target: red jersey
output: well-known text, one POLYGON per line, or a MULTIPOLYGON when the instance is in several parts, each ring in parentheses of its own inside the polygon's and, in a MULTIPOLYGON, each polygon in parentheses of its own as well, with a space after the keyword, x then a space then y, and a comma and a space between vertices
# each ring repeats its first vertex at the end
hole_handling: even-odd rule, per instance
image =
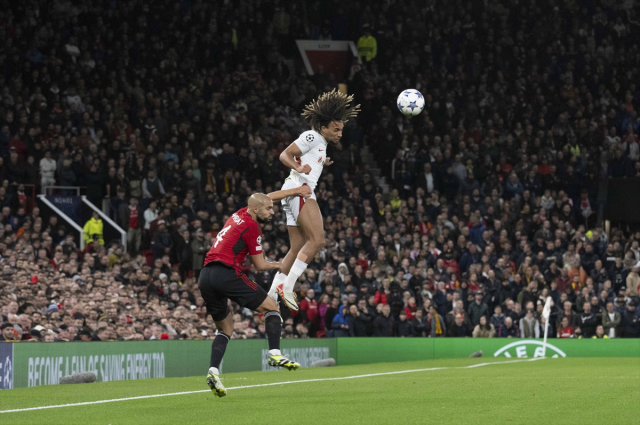
POLYGON ((242 265, 245 261, 247 254, 254 255, 262 253, 261 238, 261 229, 257 222, 247 213, 247 208, 243 208, 232 215, 227 221, 224 226, 218 233, 211 248, 207 254, 204 261, 204 266, 210 262, 215 261, 221 262, 235 269, 240 272, 242 271, 242 265))
POLYGON ((477 292, 479 289, 479 283, 478 281, 472 282, 473 281, 468 281, 468 290, 473 292, 477 292))
POLYGON ((444 260, 443 263, 444 268, 447 269, 448 267, 452 267, 453 269, 453 271, 459 278, 460 274, 458 264, 455 259, 450 259, 452 260, 444 260))
POLYGON ((301 301, 299 309, 306 312, 307 320, 311 323, 317 324, 319 321, 318 303, 314 300, 309 300, 306 297, 301 301))
POLYGON ((570 326, 566 328, 563 328, 558 331, 557 338, 569 338, 573 336, 574 334, 574 330, 572 326, 570 326))
POLYGON ((130 216, 129 221, 129 228, 134 229, 138 229, 138 211, 137 207, 135 208, 131 208, 133 207, 129 206, 129 212, 130 216))
POLYGON ((368 269, 369 265, 369 261, 365 259, 357 259, 356 262, 356 264, 361 266, 362 268, 362 272, 365 273, 368 269))
POLYGON ((445 289, 448 291, 453 291, 459 287, 459 282, 455 281, 449 281, 445 282, 445 289))
POLYGON ((422 236, 423 235, 429 235, 430 231, 433 226, 431 223, 427 222, 428 223, 420 222, 418 225, 419 230, 422 236))
POLYGON ((375 300, 376 304, 378 304, 382 303, 383 305, 387 305, 387 296, 384 290, 380 291, 376 291, 375 296, 375 300))

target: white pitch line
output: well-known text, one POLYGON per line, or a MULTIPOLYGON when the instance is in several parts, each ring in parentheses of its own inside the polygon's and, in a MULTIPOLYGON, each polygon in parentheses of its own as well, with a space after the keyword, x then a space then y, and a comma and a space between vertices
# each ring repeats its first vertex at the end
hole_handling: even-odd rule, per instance
MULTIPOLYGON (((500 362, 491 362, 459 367, 441 367, 417 369, 367 374, 341 377, 323 378, 279 382, 262 384, 248 385, 227 388, 227 390, 231 390, 253 388, 303 383, 353 379, 381 376, 410 373, 454 369, 468 369, 485 366, 506 364, 541 360, 545 358, 539 358, 515 360, 500 362)), ((209 392, 211 390, 197 390, 190 391, 160 394, 111 399, 65 404, 15 409, 0 411, 0 414, 40 410, 57 408, 81 406, 135 400, 172 396, 209 392)))

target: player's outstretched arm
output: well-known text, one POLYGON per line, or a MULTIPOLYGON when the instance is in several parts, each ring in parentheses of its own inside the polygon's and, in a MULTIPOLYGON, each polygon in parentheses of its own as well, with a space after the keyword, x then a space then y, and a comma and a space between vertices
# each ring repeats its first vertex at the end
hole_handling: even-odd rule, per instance
POLYGON ((304 198, 307 198, 311 196, 312 192, 309 186, 303 184, 302 186, 295 188, 273 192, 266 195, 273 201, 278 201, 287 197, 292 196, 300 196, 304 198))
POLYGON ((287 167, 291 169, 296 171, 301 174, 307 174, 311 171, 311 167, 307 164, 303 165, 297 163, 295 159, 296 157, 300 158, 302 156, 302 152, 299 147, 295 143, 291 143, 279 156, 280 161, 287 167))
POLYGON ((256 255, 251 255, 252 261, 257 271, 267 271, 277 269, 275 270, 279 270, 283 267, 281 262, 269 262, 263 257, 265 256, 261 253, 256 255))

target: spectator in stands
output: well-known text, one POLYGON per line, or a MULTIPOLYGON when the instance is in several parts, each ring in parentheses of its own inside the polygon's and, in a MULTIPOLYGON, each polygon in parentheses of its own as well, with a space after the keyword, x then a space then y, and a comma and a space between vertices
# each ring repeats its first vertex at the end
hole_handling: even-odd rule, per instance
POLYGON ((640 337, 640 318, 637 312, 635 303, 631 302, 627 304, 627 309, 625 313, 622 317, 622 326, 625 338, 636 338, 640 337))
POLYGON ((142 236, 142 222, 143 216, 138 205, 138 198, 131 197, 128 204, 122 203, 119 208, 118 212, 119 224, 121 228, 127 232, 127 252, 134 258, 140 251, 142 236))
POLYGON ((498 337, 509 338, 515 338, 520 336, 517 327, 513 326, 513 321, 511 317, 506 317, 505 320, 504 325, 501 326, 498 331, 498 337))
POLYGON ((477 326, 480 322, 480 317, 488 317, 488 307, 483 301, 483 294, 479 292, 475 294, 474 302, 470 304, 468 309, 469 319, 473 327, 477 326))
POLYGON ((476 325, 473 331, 472 336, 475 338, 491 338, 495 336, 495 328, 493 324, 488 322, 486 316, 482 316, 480 319, 480 324, 476 325))
POLYGON ((349 313, 351 318, 354 319, 350 323, 353 330, 353 336, 360 337, 368 336, 369 332, 368 330, 371 320, 368 314, 362 311, 362 309, 354 304, 351 304, 349 308, 349 313))
POLYGON ((170 254, 173 244, 173 240, 167 229, 166 223, 163 219, 157 222, 158 229, 153 238, 152 247, 153 247, 154 259, 159 259, 170 254))
POLYGON ((414 337, 414 331, 412 322, 408 320, 407 315, 405 311, 400 311, 399 315, 399 319, 396 325, 397 332, 397 336, 404 337, 414 337))
POLYGON ((571 301, 567 300, 563 304, 563 309, 562 313, 557 317, 560 324, 565 316, 568 320, 568 323, 574 327, 578 325, 578 317, 575 313, 573 309, 573 305, 571 301))
POLYGON ((198 228, 195 233, 195 237, 193 239, 191 243, 191 248, 192 252, 194 277, 197 279, 198 278, 203 266, 205 256, 211 246, 211 243, 205 239, 204 232, 202 228, 198 228))
POLYGON ((165 195, 166 193, 161 181, 157 178, 154 170, 149 170, 146 177, 142 182, 142 197, 149 199, 158 199, 161 195, 165 195))
POLYGON ((3 323, 1 329, 2 327, 2 333, 0 336, 0 342, 19 342, 21 338, 18 336, 18 332, 12 323, 3 323))
POLYGON ((55 174, 57 166, 56 161, 52 157, 50 151, 46 151, 43 158, 39 162, 40 179, 40 183, 42 190, 43 195, 46 187, 55 185, 55 174))
POLYGON ((424 337, 430 335, 430 327, 427 319, 424 314, 422 309, 418 309, 411 321, 414 331, 414 336, 419 337, 424 337))
POLYGON ((364 61, 369 62, 376 58, 377 54, 377 41, 375 37, 371 34, 371 29, 369 24, 365 23, 362 27, 363 35, 358 39, 357 45, 358 55, 364 59, 364 61))
POLYGON ((504 323, 505 317, 505 316, 502 312, 502 308, 499 304, 494 307, 494 313, 491 317, 490 319, 490 323, 495 330, 499 329, 504 323))
POLYGON ((111 340, 111 331, 106 327, 102 327, 97 330, 94 334, 92 338, 92 341, 99 341, 103 342, 111 340))
MULTIPOLYGON (((325 312, 325 329, 329 332, 332 328, 332 323, 335 316, 339 312, 340 300, 336 297, 331 298, 331 304, 327 308, 325 312)), ((332 330, 331 333, 332 335, 332 330)))
POLYGON ((334 317, 332 323, 331 329, 333 330, 333 336, 338 337, 342 337, 353 336, 353 329, 350 328, 349 323, 348 309, 344 305, 340 305, 338 313, 334 317))
POLYGON ((591 338, 596 339, 607 339, 609 338, 607 334, 606 336, 604 329, 602 325, 597 325, 595 333, 595 335, 591 338))
POLYGON ((377 316, 373 323, 374 331, 373 336, 382 337, 396 336, 396 324, 394 319, 391 315, 391 309, 389 305, 383 305, 381 311, 382 309, 382 314, 377 316))
POLYGON ((619 327, 621 323, 621 317, 619 313, 614 311, 614 306, 613 302, 609 301, 606 304, 606 311, 602 315, 602 324, 605 334, 610 338, 615 338, 619 336, 619 327))
POLYGON ((446 314, 445 320, 447 328, 452 327, 455 322, 455 316, 458 315, 462 316, 465 323, 470 329, 472 326, 469 316, 464 310, 464 306, 463 302, 457 302, 455 308, 446 314))
MULTIPOLYGON (((630 297, 638 297, 640 290, 640 277, 638 274, 638 266, 632 266, 630 272, 627 276, 626 281, 627 295, 630 297)), ((634 262, 635 264, 635 259, 634 262)))
MULTIPOLYGON (((301 301, 299 307, 300 307, 299 312, 302 322, 308 325, 309 331, 314 335, 317 331, 319 326, 318 305, 315 299, 315 291, 312 289, 308 289, 305 294, 305 298, 301 301)), ((347 312, 351 314, 351 309, 347 312)))
POLYGON ((469 328, 464 321, 462 315, 456 313, 455 317, 454 322, 452 326, 448 327, 448 332, 447 336, 452 337, 467 337, 471 336, 471 332, 469 328))
POLYGON ((591 303, 586 301, 583 305, 583 312, 579 315, 577 320, 580 328, 581 328, 584 337, 591 338, 595 333, 595 329, 597 325, 598 319, 597 315, 591 311, 591 303))
POLYGON ((427 322, 431 330, 430 337, 444 337, 446 334, 446 325, 441 315, 437 311, 433 305, 430 305, 428 311, 427 318, 427 322))
POLYGON ((557 330, 557 338, 572 338, 574 334, 574 329, 568 317, 567 318, 566 316, 561 319, 561 323, 557 330))
MULTIPOLYGON (((93 335, 104 322, 108 339, 213 338, 215 327, 203 307, 197 284, 203 240, 209 245, 231 213, 244 206, 248 194, 278 188, 288 175, 277 159, 279 152, 309 126, 298 114, 309 100, 343 82, 362 106, 361 116, 347 124, 339 147, 331 148, 336 161, 323 175, 316 190, 328 240, 297 289, 301 301, 312 287, 324 330, 328 329, 342 304, 358 304, 359 317, 370 317, 368 335, 387 304, 394 324, 403 310, 417 333, 446 336, 447 320, 461 313, 467 322, 478 289, 488 312, 473 316, 474 322, 500 307, 494 328, 515 333, 529 301, 534 309, 544 290, 564 309, 556 316, 577 330, 586 301, 599 324, 605 322, 605 300, 615 300, 612 312, 620 314, 620 334, 638 335, 629 303, 638 303, 633 268, 640 259, 636 235, 616 226, 604 231, 597 192, 603 178, 639 176, 635 121, 637 65, 628 61, 634 33, 596 24, 595 15, 618 16, 635 28, 633 9, 628 14, 609 1, 576 14, 571 2, 559 3, 557 11, 522 3, 516 12, 529 18, 521 23, 510 13, 501 31, 473 31, 466 25, 452 32, 448 26, 462 12, 478 28, 491 28, 512 5, 502 0, 462 10, 446 3, 436 9, 411 1, 399 13, 381 0, 369 2, 381 14, 364 17, 357 2, 345 4, 344 16, 363 16, 362 23, 346 17, 341 31, 308 24, 304 9, 264 0, 262 21, 251 22, 251 31, 231 30, 225 23, 249 3, 202 2, 158 3, 150 14, 118 4, 95 3, 79 12, 52 0, 49 13, 24 14, 20 2, 5 7, 5 20, 17 28, 82 28, 84 44, 67 30, 54 37, 42 37, 41 31, 4 31, 0 43, 5 53, 0 100, 0 171, 6 184, 0 187, 1 232, 0 262, 9 272, 0 283, 0 308, 34 306, 36 313, 26 313, 47 328, 58 329, 65 312, 93 335), (78 253, 78 238, 34 207, 27 184, 81 186, 90 200, 111 205, 110 215, 129 231, 132 218, 117 212, 128 212, 130 198, 139 198, 138 222, 124 253, 84 234, 87 250, 78 253), (307 77, 292 41, 294 37, 357 40, 362 63, 353 65, 344 76, 323 72, 307 77), (398 81, 409 81, 425 95, 425 111, 410 120, 391 112, 398 93, 398 81), (433 33, 424 49, 408 36, 416 23, 433 33), (105 47, 103 35, 124 25, 140 33, 133 44, 130 30, 116 32, 105 47), (418 53, 396 60, 398 44, 418 53), (25 54, 26 46, 38 46, 42 55, 25 54), (479 57, 447 53, 453 45, 455 52, 474 51, 479 57), (526 61, 505 45, 530 53, 526 61), (182 25, 194 11, 203 19, 182 25), (578 38, 565 28, 581 28, 578 38), (51 308, 49 299, 65 300, 51 308), (119 323, 124 311, 132 320, 119 323)), ((264 251, 271 260, 280 260, 290 248, 285 225, 276 222, 263 228, 264 251)), ((264 336, 260 321, 235 307, 238 337, 264 336)), ((315 337, 300 314, 294 317, 283 311, 286 337, 315 337)), ((38 331, 42 340, 64 340, 63 332, 38 331)), ((274 277, 246 270, 252 279, 265 283, 274 277)), ((330 7, 323 18, 333 20, 330 7)), ((283 212, 276 204, 276 221, 283 212)))
POLYGON ((86 244, 90 243, 94 240, 96 235, 99 243, 102 247, 104 245, 103 230, 103 223, 98 213, 94 211, 92 215, 91 219, 86 222, 83 228, 83 237, 86 244))
POLYGON ((533 310, 527 309, 525 316, 520 320, 519 327, 520 337, 525 338, 540 338, 540 326, 539 322, 534 315, 533 310))

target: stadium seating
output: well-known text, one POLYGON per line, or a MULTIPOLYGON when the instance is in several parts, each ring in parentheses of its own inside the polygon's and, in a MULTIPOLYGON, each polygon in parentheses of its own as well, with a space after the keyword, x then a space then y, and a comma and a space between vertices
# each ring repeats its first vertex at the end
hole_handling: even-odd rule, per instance
MULTIPOLYGON (((541 310, 547 295, 553 298, 551 337, 594 337, 600 324, 608 337, 639 337, 640 233, 626 226, 604 229, 597 185, 607 177, 640 177, 638 48, 635 36, 640 28, 637 2, 590 1, 572 2, 490 0, 483 2, 388 2, 292 2, 272 0, 202 1, 39 2, 24 0, 0 12, 0 205, 2 209, 0 304, 1 339, 29 341, 192 339, 212 339, 215 327, 196 288, 203 255, 229 214, 246 205, 248 194, 278 190, 288 172, 277 159, 280 152, 308 127, 299 115, 303 106, 341 80, 362 106, 361 116, 347 124, 341 145, 328 151, 334 162, 326 171, 316 191, 325 222, 326 247, 311 263, 297 288, 302 309, 296 314, 285 312, 284 338, 348 336, 474 337, 491 336, 539 337, 543 329, 541 310), (128 233, 127 252, 109 240, 80 249, 78 235, 33 198, 45 186, 76 186, 128 233), (375 57, 351 64, 347 76, 324 74, 307 76, 294 44, 295 39, 347 39, 356 42, 367 25, 378 45, 375 57), (416 88, 426 96, 425 112, 409 120, 395 110, 395 97, 406 88, 416 88), (342 304, 357 307, 342 318, 338 310, 342 304), (139 199, 136 207, 129 209, 129 198, 139 199)), ((286 227, 279 210, 275 223, 264 227, 264 252, 271 260, 281 259, 289 248, 286 227)), ((261 317, 235 307, 235 338, 265 338, 261 317)), ((254 272, 247 264, 248 276, 267 288, 273 275, 254 272)))

